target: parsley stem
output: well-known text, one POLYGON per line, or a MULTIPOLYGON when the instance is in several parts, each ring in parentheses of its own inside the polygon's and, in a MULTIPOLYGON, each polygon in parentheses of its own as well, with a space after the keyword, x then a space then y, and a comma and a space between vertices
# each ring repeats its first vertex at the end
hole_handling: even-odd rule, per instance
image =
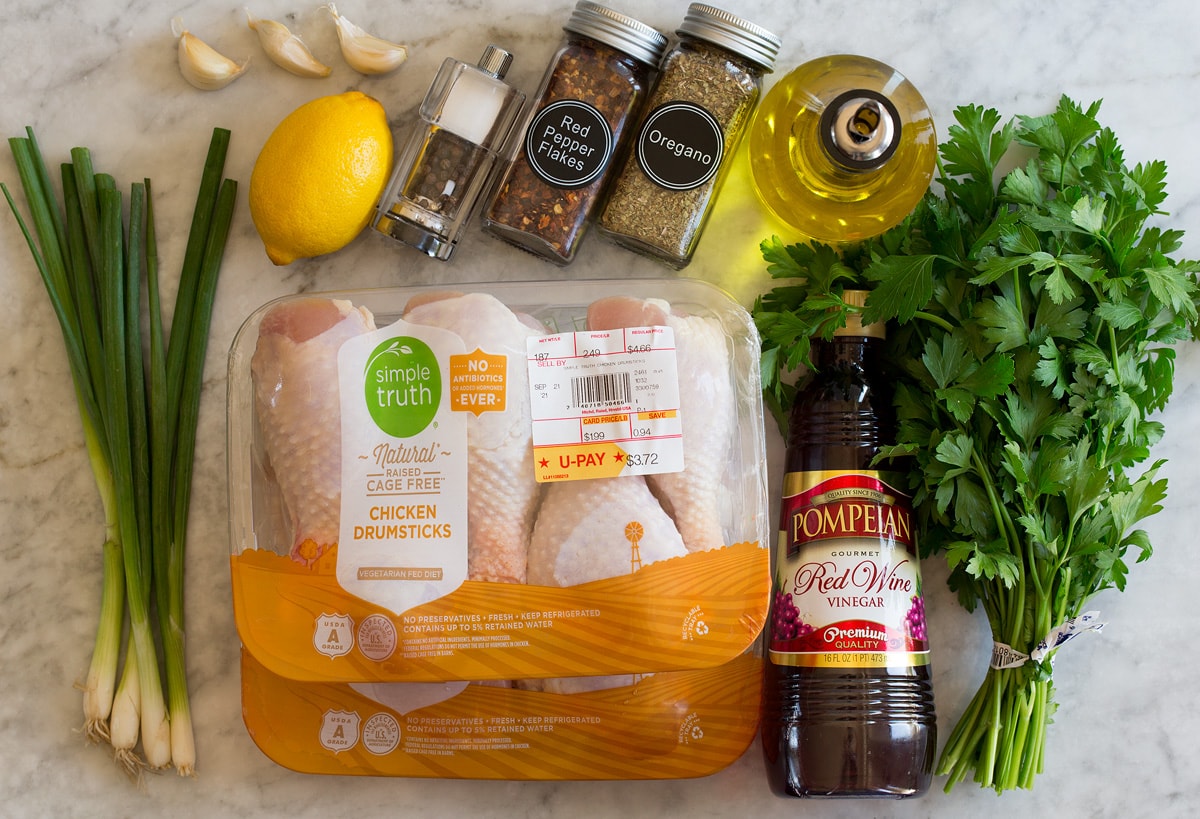
MULTIPOLYGON (((1000 537, 1004 539, 1007 551, 1011 554, 1015 551, 1014 547, 1021 543, 1016 527, 999 497, 990 473, 985 467, 976 447, 972 442, 971 463, 986 492, 1000 537)), ((1009 628, 1002 631, 1007 637, 1009 644, 1015 646, 1019 644, 1021 633, 1022 617, 1024 610, 1024 583, 1027 572, 1023 561, 1017 561, 1020 573, 1009 589, 1017 596, 1014 602, 1008 609, 1009 628)))
MULTIPOLYGON (((1070 596, 1066 592, 1070 590, 1072 578, 1072 570, 1069 564, 1064 567, 1061 585, 1064 592, 1061 596, 1061 601, 1057 610, 1056 610, 1055 622, 1064 622, 1066 619, 1066 614, 1067 602, 1070 596)), ((1081 608, 1084 601, 1080 600, 1079 607, 1081 608)))
POLYGON ((1121 370, 1121 365, 1118 342, 1117 341, 1115 328, 1109 323, 1107 327, 1112 363, 1116 383, 1119 387, 1123 381, 1121 370))
POLYGON ((914 315, 915 318, 919 318, 935 325, 939 327, 948 333, 953 333, 955 328, 946 320, 941 317, 929 312, 918 310, 914 315))
POLYGON ((1037 570, 1038 562, 1036 555, 1036 545, 1031 537, 1025 537, 1025 558, 1026 564, 1029 568, 1028 575, 1033 582, 1036 599, 1045 599, 1044 591, 1045 592, 1040 574, 1037 570))
POLYGON ((981 717, 994 682, 995 669, 989 668, 981 685, 974 695, 962 717, 956 724, 944 748, 939 762, 938 773, 948 777, 944 791, 949 792, 955 784, 964 780, 968 769, 975 763, 970 750, 976 748, 987 726, 986 720, 981 717))
POLYGON ((993 678, 988 707, 989 719, 986 728, 986 735, 982 755, 977 765, 977 777, 981 786, 992 787, 995 781, 995 770, 1000 731, 1003 724, 1001 717, 1006 678, 998 673, 993 678))
POLYGON ((1010 747, 1017 763, 1012 765, 1004 783, 1006 790, 1019 787, 1024 778, 1024 772, 1028 765, 1029 755, 1028 743, 1032 741, 1036 735, 1036 729, 1031 722, 1031 717, 1036 707, 1038 696, 1036 689, 1021 691, 1014 709, 1013 721, 1014 725, 1013 736, 1010 747))

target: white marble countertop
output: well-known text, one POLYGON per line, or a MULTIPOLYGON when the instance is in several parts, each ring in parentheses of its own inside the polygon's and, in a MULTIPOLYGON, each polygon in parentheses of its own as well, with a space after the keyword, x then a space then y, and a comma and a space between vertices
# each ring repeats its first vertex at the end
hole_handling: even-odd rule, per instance
MULTIPOLYGON (((398 73, 376 79, 356 75, 337 56, 333 30, 313 1, 257 0, 254 14, 286 21, 335 69, 327 80, 296 79, 263 59, 239 4, 112 0, 48 3, 12 0, 0 12, 0 129, 7 138, 32 125, 52 163, 81 143, 123 184, 148 176, 154 181, 163 271, 178 270, 198 172, 212 127, 227 126, 234 133, 226 172, 243 184, 217 300, 203 396, 187 572, 188 660, 199 762, 196 780, 151 775, 140 792, 130 787, 101 748, 87 746, 79 732, 80 696, 73 684, 85 675, 98 610, 100 509, 87 463, 58 327, 18 230, 6 207, 0 215, 0 323, 7 331, 0 353, 0 546, 0 816, 456 816, 505 817, 686 815, 692 817, 745 816, 1193 816, 1200 812, 1200 713, 1193 704, 1200 657, 1190 653, 1194 574, 1190 553, 1200 482, 1195 401, 1200 387, 1200 350, 1189 344, 1179 350, 1177 385, 1157 455, 1169 459, 1170 500, 1148 526, 1156 551, 1151 561, 1134 567, 1126 593, 1106 593, 1096 602, 1109 626, 1060 655, 1055 674, 1060 705, 1048 742, 1046 769, 1033 791, 996 795, 969 784, 906 802, 797 802, 777 799, 767 791, 757 742, 727 770, 699 780, 625 783, 523 783, 323 777, 293 773, 272 763, 254 746, 241 723, 236 634, 229 585, 224 419, 226 350, 245 315, 270 298, 300 291, 491 279, 673 275, 658 265, 594 241, 586 242, 574 266, 560 272, 473 230, 451 264, 441 264, 368 233, 335 255, 278 268, 267 262, 244 199, 254 158, 269 132, 284 115, 309 98, 355 88, 379 98, 398 132, 404 131, 443 57, 473 60, 490 40, 517 54, 509 79, 532 93, 572 6, 568 0, 450 0, 446 3, 341 1, 338 10, 374 33, 411 44, 411 60, 398 73), (235 58, 255 54, 251 72, 224 91, 204 94, 185 84, 176 67, 170 19, 179 14, 196 34, 235 58)), ((1102 121, 1116 130, 1131 162, 1162 158, 1170 167, 1167 226, 1186 230, 1185 256, 1200 258, 1200 164, 1195 161, 1193 104, 1200 91, 1200 6, 1189 0, 1156 3, 906 0, 857 4, 731 0, 720 4, 783 35, 781 70, 825 53, 858 52, 897 66, 923 91, 943 134, 954 106, 977 101, 1009 115, 1048 113, 1063 92, 1082 102, 1103 98, 1102 121)), ((938 561, 926 562, 940 727, 944 737, 984 673, 987 628, 957 607, 938 561)), ((755 248, 765 229, 760 212, 728 191, 687 275, 721 284, 746 304, 769 283, 755 248)), ((668 32, 683 18, 685 0, 612 4, 668 32)), ((779 480, 779 439, 770 431, 772 487, 779 480)), ((2 151, 0 180, 18 184, 11 156, 2 151)))

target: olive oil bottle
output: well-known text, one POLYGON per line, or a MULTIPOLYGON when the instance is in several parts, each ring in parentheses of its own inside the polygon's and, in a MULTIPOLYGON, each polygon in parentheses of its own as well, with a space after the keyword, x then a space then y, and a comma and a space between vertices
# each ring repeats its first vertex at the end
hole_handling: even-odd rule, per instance
POLYGON ((925 102, 911 82, 893 68, 868 57, 833 54, 799 65, 769 90, 748 133, 753 183, 761 200, 775 216, 808 238, 833 244, 870 238, 894 226, 911 212, 930 186, 938 150, 933 120, 925 102))

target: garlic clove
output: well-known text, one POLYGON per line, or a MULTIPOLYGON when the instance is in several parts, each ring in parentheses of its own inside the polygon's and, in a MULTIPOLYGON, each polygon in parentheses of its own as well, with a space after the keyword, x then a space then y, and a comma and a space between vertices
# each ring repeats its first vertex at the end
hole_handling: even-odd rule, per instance
POLYGON ((206 43, 183 28, 181 20, 175 17, 172 21, 172 31, 178 39, 178 60, 181 73, 187 82, 197 88, 203 90, 216 90, 224 87, 243 74, 248 68, 249 58, 239 63, 221 54, 206 43))
POLYGON ((298 36, 294 34, 284 25, 276 21, 257 18, 246 8, 249 27, 257 34, 261 45, 269 58, 276 64, 293 74, 301 77, 316 78, 327 77, 331 72, 331 68, 317 60, 298 36))
POLYGON ((346 62, 357 71, 364 74, 385 74, 398 68, 407 60, 408 50, 406 46, 388 41, 370 34, 338 13, 334 4, 330 3, 323 7, 333 17, 342 54, 346 62))

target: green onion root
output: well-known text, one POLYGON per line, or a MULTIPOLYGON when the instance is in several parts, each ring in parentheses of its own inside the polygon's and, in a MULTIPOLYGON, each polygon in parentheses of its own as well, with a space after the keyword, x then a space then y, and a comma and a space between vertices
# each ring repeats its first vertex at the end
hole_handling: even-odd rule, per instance
POLYGON ((129 647, 120 682, 113 700, 109 736, 115 759, 123 772, 133 781, 139 782, 146 765, 137 748, 140 726, 141 688, 135 655, 129 647))

